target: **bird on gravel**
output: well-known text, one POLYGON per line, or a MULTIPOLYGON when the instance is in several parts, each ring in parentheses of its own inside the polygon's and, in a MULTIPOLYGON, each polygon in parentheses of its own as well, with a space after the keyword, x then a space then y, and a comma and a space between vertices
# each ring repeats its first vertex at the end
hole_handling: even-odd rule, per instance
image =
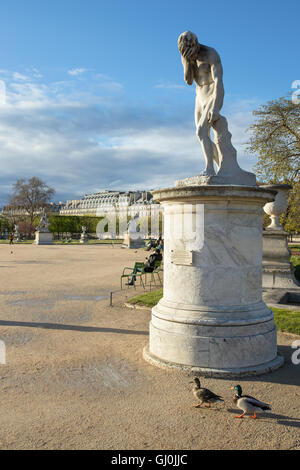
POLYGON ((255 419, 257 418, 256 413, 259 413, 271 411, 270 405, 259 400, 251 396, 246 395, 242 395, 242 389, 240 385, 235 386, 230 389, 235 390, 235 394, 233 400, 237 407, 244 411, 241 415, 237 415, 236 418, 242 418, 247 413, 254 413, 249 417, 255 419))
POLYGON ((224 400, 219 396, 215 394, 211 391, 205 388, 201 388, 200 381, 198 377, 194 377, 193 381, 189 383, 194 383, 193 389, 192 389, 194 396, 201 402, 192 406, 196 407, 200 407, 204 402, 206 407, 210 407, 212 403, 220 402, 224 402, 224 400))

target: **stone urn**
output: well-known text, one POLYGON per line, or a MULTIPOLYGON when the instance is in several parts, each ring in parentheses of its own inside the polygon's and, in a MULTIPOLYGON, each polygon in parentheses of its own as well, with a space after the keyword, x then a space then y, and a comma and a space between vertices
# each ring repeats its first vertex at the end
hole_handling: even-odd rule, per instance
POLYGON ((86 230, 87 232, 87 230, 86 226, 82 226, 82 231, 80 239, 80 243, 88 243, 88 236, 86 230))
POLYGON ((281 215, 287 208, 287 195, 292 186, 285 184, 279 185, 266 185, 264 188, 277 191, 274 202, 270 202, 264 205, 264 210, 271 218, 272 222, 263 232, 263 254, 262 258, 263 270, 262 285, 267 295, 267 289, 278 289, 280 292, 284 289, 292 290, 299 289, 300 286, 294 275, 294 267, 290 261, 291 253, 288 246, 288 234, 280 224, 279 219, 281 215))
POLYGON ((287 207, 287 197, 288 191, 293 187, 288 184, 275 184, 273 185, 263 185, 264 188, 278 191, 274 201, 267 203, 264 207, 264 212, 271 217, 271 224, 265 230, 284 230, 280 223, 280 217, 287 207))

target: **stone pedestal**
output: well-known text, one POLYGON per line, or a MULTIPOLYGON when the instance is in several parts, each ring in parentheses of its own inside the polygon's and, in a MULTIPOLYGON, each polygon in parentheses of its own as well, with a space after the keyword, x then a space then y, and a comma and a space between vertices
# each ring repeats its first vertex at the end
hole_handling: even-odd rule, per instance
POLYGON ((88 243, 88 236, 86 232, 82 232, 80 238, 80 243, 88 243))
POLYGON ((294 269, 290 261, 291 253, 288 247, 288 233, 286 233, 280 223, 280 217, 287 208, 287 195, 292 186, 287 184, 262 185, 262 187, 268 190, 276 190, 277 193, 274 201, 266 204, 263 209, 271 217, 271 223, 263 232, 263 289, 294 289, 299 290, 300 286, 294 276, 294 269))
POLYGON ((15 224, 15 229, 13 235, 13 241, 15 242, 19 242, 21 241, 20 234, 18 230, 18 226, 16 225, 15 224))
POLYGON ((152 310, 149 344, 144 351, 144 358, 150 362, 161 367, 171 367, 205 375, 228 377, 259 374, 278 368, 284 361, 277 353, 276 329, 273 318, 273 313, 262 300, 262 209, 266 202, 274 200, 275 191, 252 187, 219 185, 169 188, 153 192, 154 199, 160 201, 164 210, 164 297, 152 310))
POLYGON ((81 234, 80 241, 80 243, 88 243, 88 238, 87 234, 81 234))
POLYGON ((124 234, 124 237, 123 246, 127 248, 133 249, 137 249, 145 247, 145 243, 144 239, 138 236, 138 234, 128 232, 124 234))
POLYGON ((45 232, 37 230, 35 233, 35 239, 34 244, 39 245, 52 245, 53 243, 53 236, 52 232, 45 232))
POLYGON ((268 288, 291 289, 300 288, 300 285, 297 281, 294 275, 294 269, 290 261, 291 253, 288 247, 288 233, 283 230, 277 230, 268 229, 263 231, 263 288, 268 288))

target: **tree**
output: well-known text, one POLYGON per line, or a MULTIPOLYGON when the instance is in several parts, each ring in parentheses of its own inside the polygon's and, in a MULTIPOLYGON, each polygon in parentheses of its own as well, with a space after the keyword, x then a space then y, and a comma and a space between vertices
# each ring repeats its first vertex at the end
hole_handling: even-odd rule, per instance
POLYGON ((287 183, 291 184, 293 188, 289 193, 287 211, 282 215, 281 222, 285 230, 294 233, 300 231, 300 104, 292 101, 291 97, 287 96, 268 102, 257 109, 253 113, 256 118, 255 123, 248 128, 252 134, 248 144, 247 150, 257 155, 258 159, 255 169, 257 176, 265 183, 287 183))
POLYGON ((0 232, 4 232, 5 229, 9 231, 11 231, 13 226, 12 225, 7 217, 6 217, 2 215, 0 217, 0 232))
POLYGON ((270 101, 263 105, 253 112, 257 120, 249 129, 252 133, 247 150, 258 156, 258 162, 255 167, 256 174, 265 182, 270 183, 289 182, 291 183, 299 181, 300 171, 300 105, 293 102, 290 97, 283 97, 276 100, 270 101))
POLYGON ((16 182, 13 187, 13 194, 9 202, 9 207, 11 207, 25 212, 29 217, 31 226, 33 229, 35 215, 43 209, 47 208, 55 192, 56 191, 37 177, 33 177, 27 181, 25 179, 21 179, 16 182))
POLYGON ((72 236, 74 233, 79 234, 82 232, 82 226, 86 226, 88 233, 95 233, 96 231, 97 225, 103 217, 84 216, 62 215, 50 215, 49 217, 50 225, 49 229, 53 232, 58 234, 58 236, 65 233, 71 233, 72 236))
POLYGON ((291 234, 300 232, 300 181, 293 184, 293 187, 289 194, 288 202, 288 206, 286 212, 282 215, 281 219, 281 223, 286 231, 291 234))

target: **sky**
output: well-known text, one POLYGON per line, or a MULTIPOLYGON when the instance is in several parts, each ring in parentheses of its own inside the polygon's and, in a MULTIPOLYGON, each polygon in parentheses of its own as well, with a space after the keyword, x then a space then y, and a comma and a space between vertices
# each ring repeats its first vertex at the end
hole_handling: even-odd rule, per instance
POLYGON ((195 85, 189 86, 184 82, 182 66, 177 44, 178 35, 189 29, 198 36, 199 42, 215 48, 221 57, 224 71, 225 99, 222 114, 227 117, 233 143, 238 152, 238 162, 243 169, 252 170, 257 158, 246 151, 246 143, 250 136, 248 129, 254 119, 252 112, 267 101, 281 97, 292 91, 292 82, 300 80, 299 61, 299 30, 300 2, 292 0, 211 1, 145 0, 11 0, 0 5, 0 207, 7 203, 14 183, 21 178, 39 177, 56 190, 55 201, 64 201, 102 190, 119 190, 152 189, 173 186, 175 180, 200 173, 204 166, 204 159, 195 132, 194 117, 195 85))

